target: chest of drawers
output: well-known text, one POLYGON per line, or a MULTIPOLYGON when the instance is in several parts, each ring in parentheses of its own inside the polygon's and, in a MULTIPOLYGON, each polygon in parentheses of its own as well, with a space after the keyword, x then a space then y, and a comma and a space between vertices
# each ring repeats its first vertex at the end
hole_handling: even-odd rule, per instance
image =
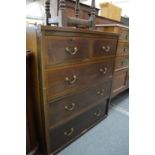
POLYGON ((56 153, 69 144, 74 140, 107 116, 108 110, 108 102, 110 97, 115 58, 118 39, 118 35, 114 34, 92 31, 67 28, 59 28, 48 26, 33 26, 31 27, 27 27, 27 49, 31 50, 33 54, 33 66, 32 70, 33 78, 33 86, 35 90, 35 97, 36 113, 38 128, 38 138, 40 142, 40 148, 42 152, 48 155, 56 153))
POLYGON ((119 38, 116 55, 115 68, 114 76, 113 81, 112 91, 111 96, 112 98, 119 94, 125 90, 129 88, 129 28, 126 26, 125 26, 118 24, 102 24, 97 26, 97 29, 102 31, 107 32, 119 33, 119 38))

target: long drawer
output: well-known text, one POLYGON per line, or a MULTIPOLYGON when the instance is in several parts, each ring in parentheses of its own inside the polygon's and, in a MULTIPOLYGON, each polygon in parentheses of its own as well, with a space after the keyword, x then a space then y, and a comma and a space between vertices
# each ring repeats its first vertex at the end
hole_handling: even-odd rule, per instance
POLYGON ((93 125, 106 116, 107 112, 107 100, 103 101, 100 102, 102 103, 98 105, 94 108, 82 114, 82 115, 60 127, 55 129, 51 131, 50 132, 50 146, 51 152, 55 152, 58 149, 69 143, 75 138, 86 131, 88 129, 93 125))
POLYGON ((75 95, 61 99, 61 100, 51 103, 50 102, 48 107, 49 117, 49 124, 52 126, 56 126, 54 125, 61 124, 64 120, 68 119, 67 120, 73 117, 78 115, 82 112, 91 107, 96 105, 102 101, 104 100, 104 98, 109 96, 110 94, 112 81, 110 80, 90 88, 75 95))
POLYGON ((58 68, 53 70, 47 70, 46 73, 47 80, 46 78, 47 95, 48 99, 55 96, 64 94, 65 93, 70 90, 71 91, 75 90, 76 89, 88 87, 92 84, 98 83, 106 78, 108 78, 112 76, 113 69, 114 65, 114 61, 115 60, 111 59, 103 62, 97 63, 86 64, 69 66, 69 67, 58 68))
POLYGON ((45 61, 47 65, 55 64, 60 63, 74 62, 76 60, 83 60, 88 59, 89 55, 89 47, 90 45, 89 40, 90 40, 89 38, 73 37, 63 37, 55 36, 49 37, 50 36, 46 37, 45 48, 45 55, 46 61, 45 61))
POLYGON ((93 46, 93 57, 97 57, 108 56, 114 56, 116 51, 117 45, 117 39, 96 39, 95 41, 94 39, 93 46))

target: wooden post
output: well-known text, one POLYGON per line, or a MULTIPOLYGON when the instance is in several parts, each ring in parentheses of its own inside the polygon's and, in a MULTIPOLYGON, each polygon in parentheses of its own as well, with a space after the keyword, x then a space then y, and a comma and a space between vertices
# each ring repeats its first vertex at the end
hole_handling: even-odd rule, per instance
POLYGON ((96 18, 96 13, 95 4, 95 0, 92 0, 90 14, 91 25, 90 29, 94 29, 95 28, 96 18))
POLYGON ((75 9, 75 17, 78 18, 80 17, 80 9, 79 0, 76 0, 75 9))
POLYGON ((50 9, 50 0, 46 0, 45 3, 45 10, 46 18, 45 16, 46 20, 45 18, 46 25, 50 25, 48 21, 49 18, 51 18, 50 9))

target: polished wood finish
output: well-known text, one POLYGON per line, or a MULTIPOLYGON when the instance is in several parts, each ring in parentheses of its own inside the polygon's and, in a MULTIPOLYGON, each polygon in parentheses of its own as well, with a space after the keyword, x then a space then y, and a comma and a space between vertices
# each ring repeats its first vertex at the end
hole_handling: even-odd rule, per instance
POLYGON ((54 37, 47 37, 46 40, 46 46, 47 50, 44 52, 46 52, 46 56, 48 64, 46 65, 49 65, 57 63, 65 63, 71 61, 79 60, 88 59, 89 55, 89 47, 90 41, 89 43, 89 38, 71 37, 66 37, 56 36, 54 37), (61 41, 61 45, 60 43, 61 41))
POLYGON ((40 150, 47 155, 55 154, 96 124, 99 121, 106 117, 108 113, 108 107, 110 96, 114 66, 118 36, 117 34, 78 29, 70 28, 60 28, 48 26, 33 26, 31 27, 27 27, 27 49, 31 50, 33 54, 33 78, 35 93, 36 113, 38 120, 37 119, 40 146, 40 150), (102 51, 102 55, 95 55, 95 51, 99 52, 100 48, 96 47, 103 44, 105 39, 107 44, 111 47, 111 54, 104 55, 104 52, 107 48, 102 51))
POLYGON ((60 67, 55 69, 51 69, 46 71, 46 77, 47 99, 49 100, 54 97, 63 95, 67 93, 71 93, 72 92, 80 89, 80 90, 84 88, 89 87, 90 83, 96 83, 97 80, 99 82, 106 78, 112 77, 112 73, 114 65, 114 64, 113 60, 109 60, 101 63, 97 63, 89 64, 85 65, 85 64, 76 65, 68 67, 60 67))
POLYGON ((93 47, 93 55, 94 57, 109 56, 115 56, 115 52, 117 47, 117 39, 101 39, 103 40, 99 39, 101 40, 98 39, 97 41, 97 38, 94 42, 93 47))
POLYGON ((119 94, 125 90, 129 88, 129 31, 128 27, 123 25, 110 23, 108 24, 101 24, 96 27, 98 29, 96 30, 107 32, 119 33, 119 38, 116 55, 115 66, 115 71, 113 79, 113 84, 111 96, 112 98, 119 94))
POLYGON ((79 91, 81 92, 76 93, 76 95, 67 96, 67 97, 54 102, 49 103, 49 112, 50 124, 53 128, 61 124, 65 121, 72 118, 77 116, 78 115, 79 115, 88 109, 92 108, 91 107, 96 105, 106 98, 108 98, 110 94, 111 89, 111 81, 101 83, 98 85, 85 90, 79 91))
POLYGON ((56 150, 57 150, 63 146, 65 144, 67 144, 75 138, 84 133, 94 124, 105 117, 107 113, 106 107, 107 105, 107 101, 105 100, 106 101, 101 101, 99 105, 94 108, 93 108, 75 119, 70 121, 71 122, 64 124, 66 125, 60 126, 60 127, 50 131, 50 135, 51 143, 52 144, 50 148, 51 150, 49 151, 53 152, 56 150), (51 140, 54 139, 54 142, 51 140))

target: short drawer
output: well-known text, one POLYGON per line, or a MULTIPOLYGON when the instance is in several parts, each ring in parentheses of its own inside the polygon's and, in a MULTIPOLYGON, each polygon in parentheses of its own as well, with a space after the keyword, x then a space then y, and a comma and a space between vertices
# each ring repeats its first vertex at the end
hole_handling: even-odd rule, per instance
POLYGON ((93 56, 95 57, 110 56, 114 56, 116 52, 117 44, 117 39, 96 39, 95 41, 94 39, 93 50, 93 56))
POLYGON ((129 45, 130 44, 126 43, 119 42, 118 45, 117 50, 117 54, 115 55, 120 56, 128 55, 129 53, 129 45))
POLYGON ((120 69, 121 68, 128 67, 129 63, 129 58, 127 57, 117 57, 116 60, 115 69, 120 69))
POLYGON ((115 72, 113 80, 112 93, 112 97, 116 96, 117 95, 127 89, 129 87, 128 83, 129 85, 129 71, 128 69, 125 69, 115 72))
POLYGON ((60 148, 71 142, 73 139, 85 132, 91 127, 96 123, 100 120, 106 116, 107 104, 107 100, 105 101, 101 101, 101 104, 100 104, 94 108, 82 114, 82 115, 71 121, 62 126, 51 131, 50 132, 50 146, 51 152, 55 152, 56 151, 60 148))
POLYGON ((103 62, 98 63, 85 64, 79 65, 75 65, 68 67, 60 68, 53 70, 47 70, 46 73, 46 78, 47 76, 46 83, 47 93, 48 99, 58 95, 62 95, 68 91, 71 91, 81 88, 89 87, 92 84, 96 84, 103 80, 103 79, 111 77, 112 75, 114 64, 114 59, 110 59, 103 62))
POLYGON ((128 41, 129 41, 129 31, 124 29, 120 29, 119 34, 120 32, 119 40, 128 41))
POLYGON ((71 62, 77 60, 83 60, 88 59, 89 55, 89 38, 85 38, 71 37, 64 37, 54 36, 52 37, 46 37, 45 46, 45 61, 47 65, 55 64, 60 63, 66 63, 71 62))
POLYGON ((60 123, 61 124, 64 120, 69 119, 76 115, 78 115, 83 111, 87 111, 85 110, 96 105, 106 98, 110 96, 111 84, 112 84, 111 80, 110 80, 103 83, 101 83, 98 85, 76 94, 76 95, 68 97, 52 103, 49 103, 48 109, 49 117, 49 124, 51 124, 51 126, 54 126, 60 123))

